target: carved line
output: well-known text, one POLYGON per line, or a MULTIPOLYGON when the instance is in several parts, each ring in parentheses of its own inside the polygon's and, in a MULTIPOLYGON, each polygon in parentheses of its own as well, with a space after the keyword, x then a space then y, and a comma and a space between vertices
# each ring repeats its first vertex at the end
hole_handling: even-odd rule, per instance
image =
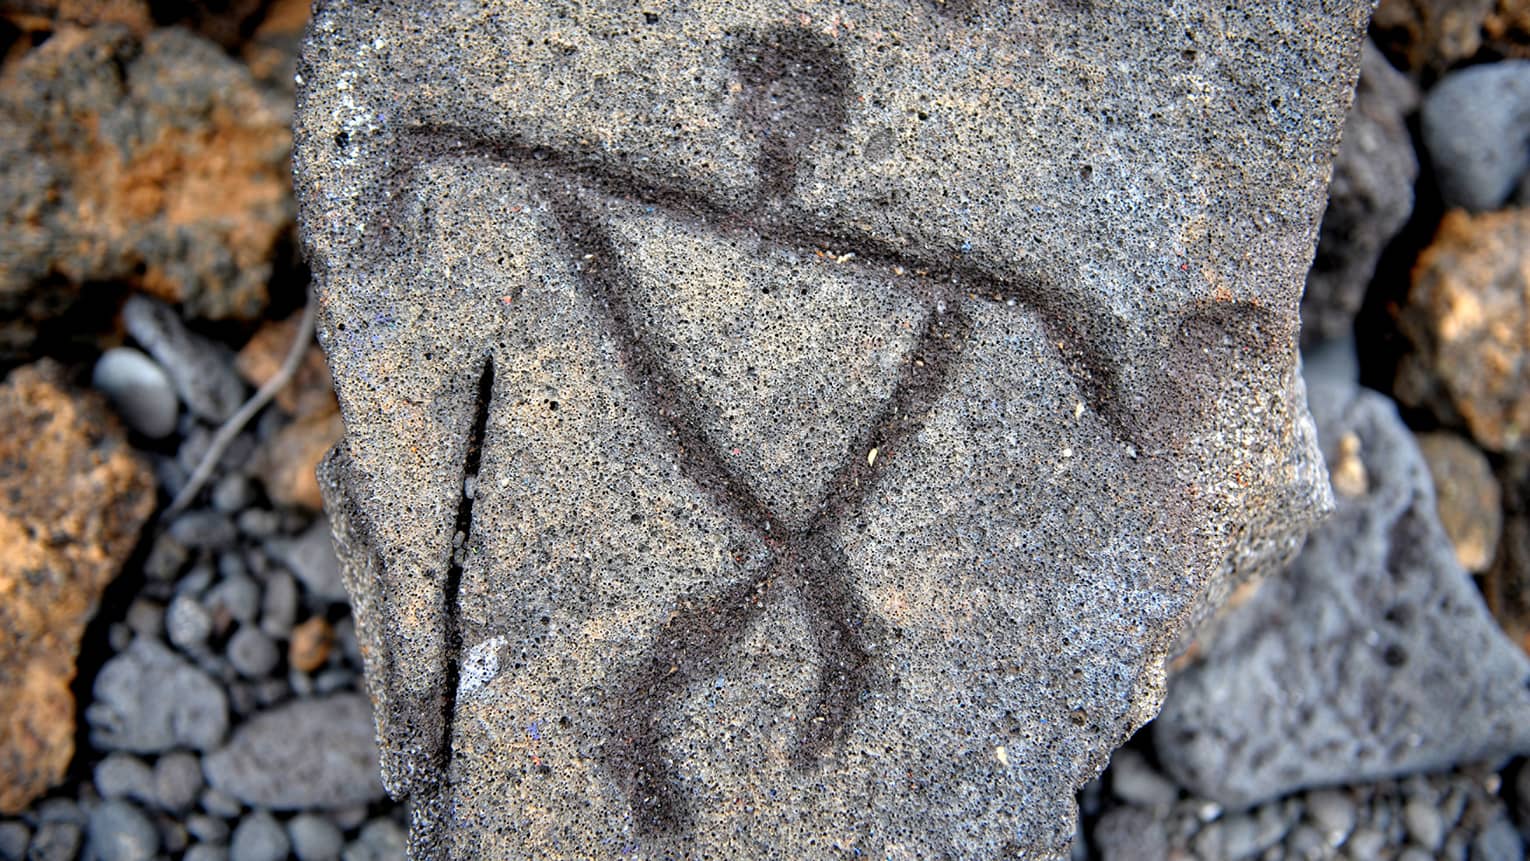
MULTIPOLYGON (((797 224, 781 201, 795 184, 799 152, 815 135, 842 127, 849 72, 832 47, 804 41, 801 33, 786 31, 744 38, 745 55, 734 60, 747 89, 744 107, 760 136, 759 196, 747 206, 726 205, 688 190, 655 185, 591 158, 551 152, 448 125, 411 128, 398 142, 408 157, 396 172, 381 176, 396 203, 416 166, 455 157, 516 166, 548 201, 579 266, 578 281, 606 312, 606 327, 618 345, 623 370, 654 416, 673 433, 682 470, 717 506, 763 543, 771 557, 764 579, 747 576, 670 618, 619 693, 606 764, 624 778, 640 833, 671 832, 691 824, 675 771, 664 764, 664 711, 690 683, 712 676, 770 601, 794 594, 802 601, 819 661, 819 682, 793 758, 799 769, 811 769, 842 731, 862 696, 877 684, 869 643, 884 635, 881 622, 868 616, 849 580, 847 565, 829 537, 834 527, 860 504, 877 471, 889 463, 948 384, 948 376, 971 331, 962 295, 1025 305, 1034 312, 1083 392, 1119 439, 1137 444, 1129 410, 1118 408, 1110 315, 1085 296, 1046 289, 1037 281, 998 278, 958 260, 938 263, 826 227, 797 224), (723 236, 748 236, 776 249, 856 248, 861 265, 919 273, 907 283, 928 307, 923 329, 880 413, 850 449, 807 526, 783 534, 784 523, 723 460, 704 437, 700 415, 639 331, 628 298, 634 279, 583 198, 589 196, 639 201, 723 236), (864 462, 858 453, 877 448, 882 467, 864 462), (804 73, 819 85, 815 93, 796 87, 804 73)), ((449 757, 461 643, 455 615, 449 610, 444 748, 449 757)), ((492 386, 492 363, 485 365, 465 472, 476 473, 492 386)), ((455 608, 462 574, 460 555, 455 555, 445 583, 447 608, 455 608)), ((471 499, 459 506, 457 530, 465 535, 471 526, 471 499)), ((374 242, 391 238, 392 229, 368 231, 374 242)))

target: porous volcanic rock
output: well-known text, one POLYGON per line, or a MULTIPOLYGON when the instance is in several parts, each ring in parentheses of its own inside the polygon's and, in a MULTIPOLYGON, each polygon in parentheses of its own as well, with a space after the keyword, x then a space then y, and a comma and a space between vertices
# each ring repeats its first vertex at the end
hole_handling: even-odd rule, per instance
POLYGON ((1418 350, 1405 358, 1397 379, 1397 395, 1406 404, 1431 407, 1445 422, 1462 422, 1476 441, 1486 449, 1501 452, 1523 451, 1530 438, 1530 363, 1524 360, 1530 349, 1530 208, 1474 215, 1458 210, 1447 213, 1433 241, 1419 258, 1402 323, 1418 350))
POLYGON ((0 83, 0 309, 7 319, 0 348, 25 353, 40 317, 86 300, 97 282, 121 280, 182 307, 192 317, 251 318, 265 308, 274 249, 293 216, 287 168, 290 145, 286 111, 279 100, 261 92, 246 69, 209 41, 175 28, 154 30, 139 38, 125 27, 106 25, 93 28, 61 27, 44 43, 7 67, 0 83))
POLYGON ((347 429, 322 473, 379 714, 385 784, 414 800, 413 845, 423 857, 647 856, 816 857, 838 852, 894 857, 1062 856, 1074 830, 1074 792, 1161 702, 1165 655, 1240 578, 1284 563, 1329 501, 1296 367, 1297 306, 1356 69, 1368 5, 1117 4, 872 3, 719 2, 647 9, 600 1, 571 9, 519 2, 322 4, 301 64, 295 157, 303 237, 318 282, 320 329, 347 429))
POLYGON ((1413 188, 1419 167, 1405 119, 1417 106, 1418 92, 1412 83, 1391 65, 1371 43, 1366 42, 1355 99, 1346 120, 1321 229, 1318 248, 1302 299, 1302 340, 1304 345, 1348 335, 1385 245, 1406 222, 1413 208, 1413 188))
POLYGON ((1204 660, 1174 678, 1163 710, 1153 726, 1160 759, 1177 780, 1198 794, 1226 805, 1245 806, 1303 788, 1384 778, 1530 750, 1530 661, 1498 628, 1440 525, 1428 468, 1391 401, 1347 383, 1321 383, 1309 388, 1311 407, 1331 470, 1347 438, 1369 481, 1355 492, 1338 492, 1335 516, 1313 532, 1292 568, 1264 582, 1255 596, 1219 619, 1215 636, 1203 647, 1204 660))
POLYGON ((75 705, 71 690, 80 638, 103 592, 135 545, 140 528, 152 511, 155 498, 152 470, 126 443, 125 433, 100 395, 75 393, 68 387, 61 367, 47 360, 12 371, 0 389, 0 549, 0 697, 0 808, 0 813, 16 813, 63 778, 74 749, 75 705))

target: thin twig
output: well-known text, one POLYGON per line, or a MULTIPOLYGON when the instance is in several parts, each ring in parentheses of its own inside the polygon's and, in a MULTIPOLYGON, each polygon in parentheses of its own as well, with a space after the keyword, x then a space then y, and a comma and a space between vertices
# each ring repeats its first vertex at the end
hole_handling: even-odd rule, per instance
POLYGON ((291 381, 300 366, 313 337, 316 314, 316 303, 310 292, 292 344, 279 369, 227 420, 218 428, 207 449, 186 483, 165 511, 167 515, 174 515, 192 501, 211 476, 217 464, 228 447, 253 417, 280 391, 291 381))

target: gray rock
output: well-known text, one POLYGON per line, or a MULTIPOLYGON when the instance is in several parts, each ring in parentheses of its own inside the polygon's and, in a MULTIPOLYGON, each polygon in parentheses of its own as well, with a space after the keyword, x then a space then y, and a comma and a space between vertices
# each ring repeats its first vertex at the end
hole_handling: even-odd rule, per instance
POLYGON ((342 855, 343 861, 385 861, 404 857, 406 848, 406 839, 403 829, 391 820, 379 819, 368 822, 363 828, 357 839, 347 846, 342 855))
POLYGON ((162 438, 175 431, 179 410, 176 393, 163 369, 140 351, 127 347, 109 349, 97 360, 92 373, 92 385, 107 395, 118 413, 131 428, 151 438, 162 438))
POLYGON ((1523 861, 1525 854, 1524 842, 1510 821, 1505 818, 1498 818, 1481 831, 1472 841, 1470 851, 1471 861, 1523 861))
POLYGON ((246 625, 239 628, 229 640, 225 653, 230 663, 240 674, 250 678, 261 678, 272 672, 280 662, 281 656, 275 643, 257 627, 246 625))
POLYGON ((1356 823, 1356 809, 1354 801, 1346 792, 1339 790, 1324 790, 1311 793, 1306 797, 1306 806, 1309 817, 1331 846, 1341 846, 1353 831, 1356 823))
POLYGON ((1386 835, 1381 832, 1367 826, 1362 826, 1353 832, 1345 844, 1346 856, 1357 861, 1380 858, 1388 843, 1386 835))
POLYGON ((1432 162, 1445 204, 1477 211, 1499 208, 1516 188, 1530 163, 1530 60, 1509 60, 1462 69, 1447 75, 1428 93, 1422 108, 1422 136, 1432 162))
POLYGON ((1342 384, 1312 383, 1309 396, 1336 485, 1359 483, 1338 495, 1338 513, 1312 535, 1289 571, 1264 583, 1255 596, 1226 615, 1213 637, 1202 643, 1207 660, 1177 676, 1153 732, 1160 758, 1176 779, 1199 794, 1239 806, 1306 787, 1446 768, 1461 762, 1530 750, 1530 660, 1497 627, 1439 525, 1429 474, 1410 433, 1386 398, 1342 384))
POLYGON ((193 814, 185 820, 186 827, 190 835, 199 841, 204 843, 221 844, 226 842, 230 833, 229 825, 221 818, 204 814, 193 814))
POLYGON ((279 531, 280 519, 276 512, 267 509, 251 508, 241 512, 238 516, 237 522, 241 532, 253 538, 267 538, 274 535, 279 531))
POLYGON ((38 804, 35 813, 36 820, 40 823, 65 822, 83 826, 88 818, 88 812, 74 799, 62 797, 54 797, 46 800, 38 804))
POLYGON ((328 522, 322 518, 313 523, 303 534, 293 539, 274 539, 267 542, 267 552, 289 569, 303 584, 309 593, 324 601, 345 601, 347 597, 341 578, 332 535, 328 522))
POLYGON ((235 515, 250 506, 255 498, 253 485, 247 476, 236 472, 225 476, 214 485, 210 498, 213 508, 226 515, 235 515))
POLYGON ((183 857, 183 861, 228 861, 229 857, 228 847, 201 843, 189 848, 183 857))
POLYGON ((215 788, 209 787, 202 792, 199 798, 199 803, 203 810, 216 817, 223 819, 229 819, 239 816, 243 809, 240 800, 215 788))
POLYGON ((1301 301, 1302 341, 1307 344, 1348 335, 1385 246, 1409 218, 1413 205, 1413 188, 1419 167, 1405 119, 1417 106, 1418 94, 1414 85, 1367 40, 1355 100, 1346 119, 1317 250, 1301 301))
POLYGON ((370 710, 364 698, 351 694, 296 702, 256 715, 239 727, 226 747, 204 757, 204 771, 209 784, 250 805, 275 810, 324 809, 374 801, 383 796, 378 776, 378 756, 370 710))
POLYGON ((234 830, 230 847, 230 861, 283 861, 288 857, 291 847, 286 831, 270 814, 263 811, 256 811, 243 818, 234 830))
POLYGON ((302 814, 289 821, 287 827, 294 855, 301 861, 333 861, 338 858, 345 844, 343 834, 335 824, 326 818, 310 814, 302 814))
POLYGON ((320 331, 348 426, 323 475, 380 712, 390 789, 414 796, 419 854, 464 857, 600 856, 618 844, 644 856, 812 857, 832 831, 840 852, 921 857, 1062 856, 1075 825, 1074 793, 1160 701, 1165 656, 1242 579, 1285 564, 1328 501, 1296 372, 1297 307, 1370 6, 1361 0, 1297 7, 1189 2, 1167 23, 1160 4, 871 2, 821 4, 797 16, 767 2, 717 3, 679 15, 596 1, 563 18, 546 3, 324 4, 310 31, 295 136, 297 191, 322 309, 320 331))
POLYGON ((290 636, 297 617, 299 601, 297 585, 293 577, 283 571, 269 576, 265 584, 260 625, 262 631, 273 638, 284 639, 290 636))
POLYGON ((79 824, 68 822, 48 822, 40 825, 29 844, 27 857, 29 861, 74 861, 78 858, 83 840, 83 829, 79 824))
POLYGON ((222 422, 233 414, 245 399, 245 386, 234 367, 232 355, 228 349, 189 331, 172 308, 137 293, 124 304, 122 318, 127 331, 152 355, 169 378, 182 401, 194 415, 211 422, 222 422))
POLYGON ((90 816, 87 829, 86 861, 147 861, 154 858, 160 847, 159 834, 153 822, 139 809, 126 801, 108 800, 97 807, 90 816))
POLYGON ((154 799, 154 775, 150 766, 137 757, 119 752, 109 755, 98 762, 93 770, 93 782, 97 792, 105 799, 125 798, 147 802, 154 799))
POLYGON ((176 596, 171 602, 165 613, 166 636, 173 645, 184 651, 198 651, 205 645, 213 630, 213 619, 197 599, 188 594, 182 594, 176 596))
POLYGON ((190 808, 196 801, 203 786, 201 763, 196 756, 186 752, 173 752, 160 757, 154 767, 155 798, 160 807, 168 811, 180 811, 190 808))
POLYGON ((1168 843, 1162 822, 1150 811, 1134 807, 1118 807, 1106 813, 1093 830, 1092 838, 1099 850, 1100 856, 1105 861, 1166 861, 1168 854, 1168 843))
POLYGON ((147 578, 152 581, 172 581, 184 568, 190 555, 186 547, 167 533, 162 533, 156 538, 144 563, 144 571, 147 578))
POLYGON ((227 577, 221 580, 207 592, 203 599, 203 603, 207 610, 215 614, 224 611, 233 619, 243 624, 250 624, 256 621, 259 611, 261 599, 261 591, 259 585, 248 577, 240 575, 227 577))
POLYGON ((129 628, 138 636, 157 638, 163 633, 165 607, 162 605, 143 596, 134 600, 127 611, 126 622, 129 628))
POLYGON ((7 861, 23 861, 31 838, 31 830, 25 823, 14 820, 0 821, 0 859, 7 861))
POLYGON ((1423 800, 1414 800, 1407 803, 1403 811, 1403 820, 1408 833, 1415 843, 1430 851, 1439 850, 1445 835, 1445 824, 1437 807, 1423 800))
POLYGON ((1109 771, 1111 789, 1115 796, 1127 803, 1150 807, 1167 807, 1179 799, 1179 789, 1165 777, 1154 770, 1139 752, 1129 749, 1121 749, 1113 756, 1109 771))
POLYGON ((102 668, 93 684, 94 701, 86 710, 92 741, 99 748, 143 753, 163 751, 178 747, 207 749, 220 744, 227 730, 227 703, 223 690, 207 675, 155 641, 139 638, 124 652, 110 659, 102 668))
POLYGON ((230 546, 237 538, 237 532, 232 521, 226 516, 214 510, 193 510, 180 515, 170 525, 169 532, 178 541, 188 547, 196 549, 220 549, 230 546))

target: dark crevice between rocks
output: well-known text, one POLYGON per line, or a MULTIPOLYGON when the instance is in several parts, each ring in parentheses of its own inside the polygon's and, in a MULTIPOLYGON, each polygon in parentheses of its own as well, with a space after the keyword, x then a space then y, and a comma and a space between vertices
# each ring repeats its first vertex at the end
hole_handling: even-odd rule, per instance
POLYGON ((141 531, 136 544, 120 570, 104 589, 95 613, 83 632, 75 665, 78 670, 70 685, 75 707, 74 748, 66 778, 50 795, 74 796, 76 786, 92 783, 94 768, 108 753, 94 747, 85 711, 94 698, 93 687, 97 676, 109 659, 120 653, 111 644, 111 630, 114 625, 125 622, 129 607, 140 596, 146 594, 145 562, 157 538, 158 529, 152 526, 141 531))
MULTIPOLYGON (((1353 325, 1361 385, 1390 395, 1394 393, 1398 368, 1404 356, 1415 351, 1414 345, 1399 327, 1400 315, 1407 304, 1412 282, 1412 272, 1421 254, 1431 244, 1445 211, 1427 150, 1421 143, 1420 119, 1416 114, 1408 118, 1408 127, 1420 165, 1414 188, 1414 205, 1408 220, 1386 245, 1380 257, 1353 325)), ((1437 427, 1439 422, 1426 410, 1411 409, 1399 402, 1398 407, 1410 427, 1421 430, 1437 427)))
POLYGON ((454 547, 443 585, 443 596, 445 635, 445 673, 442 720, 442 757, 448 762, 452 754, 456 705, 460 676, 462 649, 459 597, 465 563, 473 548, 474 537, 472 531, 474 493, 470 494, 467 489, 470 482, 476 482, 482 456, 493 392, 494 366, 492 357, 486 357, 477 387, 473 421, 467 442, 462 478, 459 484, 461 490, 452 538, 454 547))

